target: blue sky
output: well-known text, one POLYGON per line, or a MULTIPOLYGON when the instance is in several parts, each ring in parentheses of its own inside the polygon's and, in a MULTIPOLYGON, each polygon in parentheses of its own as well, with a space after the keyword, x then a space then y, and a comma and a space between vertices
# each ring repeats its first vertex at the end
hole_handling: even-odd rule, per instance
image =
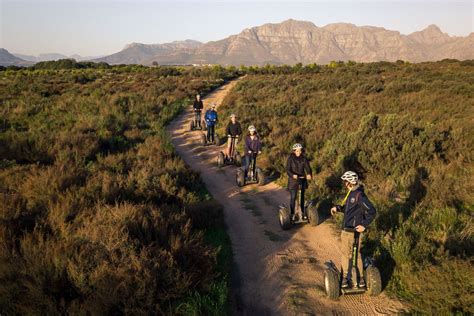
POLYGON ((276 23, 290 18, 309 21, 321 26, 331 23, 344 22, 385 27, 406 34, 422 29, 431 24, 436 24, 445 32, 451 35, 466 36, 474 30, 474 0, 466 1, 386 1, 382 0, 376 1, 270 1, 266 0, 254 1, 162 1, 142 0, 130 1, 90 0, 76 1, 72 0, 54 1, 30 0, 24 1, 0 0, 0 47, 5 48, 11 52, 36 55, 40 53, 58 52, 68 55, 79 54, 84 56, 109 54, 119 51, 127 44, 132 42, 149 43, 162 43, 176 40, 193 39, 205 42, 220 39, 239 32, 245 28, 261 25, 265 23, 276 23))

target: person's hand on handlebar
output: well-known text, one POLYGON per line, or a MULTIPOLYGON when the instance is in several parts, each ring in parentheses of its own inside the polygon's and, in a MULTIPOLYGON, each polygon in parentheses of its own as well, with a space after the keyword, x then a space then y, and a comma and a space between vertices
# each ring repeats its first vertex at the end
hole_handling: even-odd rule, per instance
POLYGON ((258 150, 258 154, 261 154, 263 152, 259 151, 258 150))
POLYGON ((313 179, 312 178, 312 176, 308 174, 307 176, 306 174, 306 179, 309 180, 313 179))
POLYGON ((361 225, 359 225, 355 227, 355 230, 360 233, 361 233, 365 231, 365 227, 361 225))
POLYGON ((295 174, 291 177, 296 180, 297 178, 298 180, 298 175, 295 174))
POLYGON ((331 215, 334 216, 337 214, 337 207, 335 206, 333 207, 332 207, 330 211, 331 211, 331 215))

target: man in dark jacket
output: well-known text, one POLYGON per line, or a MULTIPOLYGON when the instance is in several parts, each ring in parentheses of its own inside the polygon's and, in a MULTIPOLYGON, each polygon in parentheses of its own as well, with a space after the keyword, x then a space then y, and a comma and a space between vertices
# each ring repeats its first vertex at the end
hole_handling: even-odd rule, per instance
MULTIPOLYGON (((303 145, 297 143, 292 146, 292 152, 288 158, 286 166, 286 170, 288 177, 288 189, 290 192, 290 210, 292 222, 297 220, 295 210, 296 198, 300 182, 302 186, 306 189, 308 185, 306 180, 311 180, 312 176, 312 171, 310 167, 308 159, 303 155, 303 145)), ((301 210, 304 210, 304 193, 302 190, 301 205, 301 210)), ((305 217, 308 216, 305 214, 301 214, 305 217)))
POLYGON ((249 133, 246 138, 245 141, 245 148, 244 167, 246 177, 250 164, 250 160, 253 154, 260 154, 261 152, 261 144, 260 139, 256 132, 256 129, 254 125, 250 125, 248 128, 249 133))
POLYGON ((194 118, 196 123, 196 127, 199 126, 199 128, 202 128, 201 123, 201 114, 203 107, 203 103, 201 99, 200 94, 197 94, 194 101, 193 106, 194 114, 194 118))
POLYGON ((226 152, 226 156, 229 157, 231 156, 230 150, 232 139, 232 137, 236 137, 234 145, 236 145, 238 141, 238 139, 242 133, 242 131, 241 124, 236 120, 236 116, 235 114, 231 114, 230 119, 231 117, 231 120, 228 124, 226 129, 226 133, 228 137, 228 140, 226 152))
POLYGON ((351 277, 355 279, 353 285, 355 288, 357 285, 357 276, 350 276, 349 274, 349 263, 352 258, 352 247, 354 240, 354 229, 359 235, 359 250, 357 264, 357 268, 359 272, 359 287, 365 287, 365 281, 362 276, 363 266, 360 248, 360 242, 362 238, 362 234, 374 219, 376 214, 376 209, 366 196, 362 185, 359 181, 358 176, 354 171, 346 171, 341 178, 348 191, 342 205, 338 205, 331 208, 331 214, 334 215, 338 212, 344 212, 343 227, 341 234, 342 252, 342 266, 343 276, 342 287, 345 288, 351 286, 351 277))
POLYGON ((218 120, 218 116, 216 110, 215 111, 216 105, 214 102, 211 106, 211 108, 207 110, 205 114, 205 118, 207 129, 207 141, 210 142, 214 143, 215 141, 215 126, 218 120))

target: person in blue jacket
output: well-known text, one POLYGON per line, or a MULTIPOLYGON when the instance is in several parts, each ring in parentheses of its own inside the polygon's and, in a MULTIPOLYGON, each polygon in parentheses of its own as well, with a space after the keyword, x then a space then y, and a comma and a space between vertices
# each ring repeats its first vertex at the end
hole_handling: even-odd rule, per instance
MULTIPOLYGON (((342 264, 343 278, 341 287, 346 288, 352 286, 357 288, 357 276, 354 276, 355 279, 353 284, 349 273, 349 263, 352 257, 352 247, 354 240, 354 234, 353 230, 360 234, 359 239, 359 251, 357 263, 357 267, 360 276, 362 275, 363 267, 360 244, 362 238, 362 234, 374 219, 376 215, 376 209, 367 197, 356 173, 352 171, 346 171, 341 178, 348 191, 342 205, 338 205, 331 208, 331 214, 334 215, 338 212, 343 212, 344 216, 341 235, 342 264)), ((359 287, 365 287, 365 280, 361 276, 358 283, 359 287)))
POLYGON ((216 107, 215 103, 211 104, 211 108, 207 110, 205 114, 205 118, 207 129, 207 141, 210 142, 214 143, 215 141, 215 126, 218 120, 218 117, 217 113, 215 109, 216 107))

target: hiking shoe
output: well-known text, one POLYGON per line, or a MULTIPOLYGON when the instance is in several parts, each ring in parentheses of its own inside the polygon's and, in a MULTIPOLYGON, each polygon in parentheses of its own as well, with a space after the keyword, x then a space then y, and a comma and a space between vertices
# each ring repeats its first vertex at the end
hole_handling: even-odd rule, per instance
POLYGON ((350 286, 350 280, 346 277, 345 276, 342 280, 341 288, 349 288, 350 286))
POLYGON ((301 214, 295 214, 295 222, 299 222, 301 218, 300 215, 301 214))
POLYGON ((350 282, 353 289, 357 289, 358 287, 358 286, 357 282, 350 282))

